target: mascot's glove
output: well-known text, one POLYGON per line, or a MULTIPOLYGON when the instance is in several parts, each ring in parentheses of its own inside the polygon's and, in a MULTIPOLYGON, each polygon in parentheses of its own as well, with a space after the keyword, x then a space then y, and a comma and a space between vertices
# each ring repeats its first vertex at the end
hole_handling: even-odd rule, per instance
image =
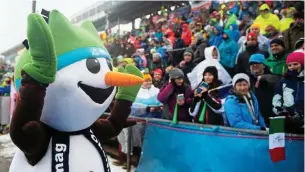
POLYGON ((51 31, 48 25, 43 18, 38 14, 30 14, 28 18, 28 22, 27 33, 29 48, 29 52, 32 58, 32 63, 23 66, 23 70, 30 76, 37 81, 44 84, 48 84, 54 82, 56 74, 57 68, 57 63, 55 47, 54 42, 51 31))
MULTIPOLYGON (((134 86, 132 86, 118 87, 118 91, 116 95, 116 99, 120 99, 127 100, 133 102, 135 102, 134 101, 141 86, 141 84, 138 85, 134 86)), ((132 65, 126 65, 125 69, 122 67, 118 68, 118 72, 130 74, 135 75, 139 77, 143 78, 143 76, 139 69, 136 67, 132 65)))

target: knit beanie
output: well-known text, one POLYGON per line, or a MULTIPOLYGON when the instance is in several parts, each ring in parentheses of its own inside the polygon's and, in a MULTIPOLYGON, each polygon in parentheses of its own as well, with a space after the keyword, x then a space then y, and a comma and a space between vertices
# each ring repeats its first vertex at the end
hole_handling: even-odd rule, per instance
POLYGON ((280 39, 276 38, 274 39, 270 42, 270 46, 275 43, 276 44, 280 45, 281 46, 285 49, 285 45, 284 42, 280 39))
POLYGON ((260 54, 254 54, 250 56, 249 64, 254 63, 258 63, 266 65, 265 64, 265 59, 264 55, 260 54))
POLYGON ((214 81, 218 80, 218 71, 216 67, 214 66, 210 66, 206 67, 203 73, 203 77, 206 73, 211 73, 214 77, 214 81))
POLYGON ((161 69, 159 68, 155 69, 153 72, 154 74, 157 73, 161 75, 161 77, 163 73, 161 69))
POLYGON ((288 56, 286 60, 286 64, 293 62, 297 62, 301 64, 302 65, 304 65, 304 53, 299 51, 297 52, 293 52, 290 54, 288 56))
POLYGON ((177 68, 172 69, 169 73, 170 80, 171 79, 183 78, 184 76, 184 75, 183 71, 177 68))
POLYGON ((143 80, 146 81, 151 81, 152 79, 151 75, 148 73, 143 73, 143 80))
POLYGON ((247 36, 247 40, 252 40, 253 39, 257 40, 257 37, 256 33, 252 32, 250 32, 247 36))
POLYGON ((244 80, 248 83, 248 84, 250 88, 250 80, 248 76, 249 75, 247 75, 243 73, 239 73, 235 75, 232 80, 233 87, 235 87, 235 86, 237 82, 237 81, 244 80))
POLYGON ((193 57, 193 52, 190 48, 186 48, 186 50, 184 52, 184 56, 188 55, 192 57, 193 57))
POLYGON ((255 28, 261 29, 260 28, 260 24, 259 23, 255 23, 251 25, 250 28, 250 29, 255 28))

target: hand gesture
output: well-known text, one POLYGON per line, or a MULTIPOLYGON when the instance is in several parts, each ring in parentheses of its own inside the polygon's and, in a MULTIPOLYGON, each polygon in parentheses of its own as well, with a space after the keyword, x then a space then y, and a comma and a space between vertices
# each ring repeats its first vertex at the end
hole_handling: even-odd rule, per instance
POLYGON ((49 26, 43 18, 43 17, 38 14, 30 14, 28 18, 27 36, 29 45, 28 56, 31 56, 32 62, 25 65, 22 68, 26 73, 37 81, 44 84, 48 84, 54 82, 57 70, 57 60, 55 46, 52 34, 49 26))
POLYGON ((185 62, 186 63, 184 60, 180 62, 179 65, 181 67, 185 66, 185 62))
MULTIPOLYGON (((141 84, 137 84, 139 85, 130 86, 126 86, 118 87, 118 91, 116 95, 116 99, 120 99, 127 100, 133 102, 135 102, 134 101, 139 90, 141 86, 141 84)), ((143 78, 143 76, 140 70, 136 67, 132 65, 126 65, 126 67, 124 68, 122 67, 118 68, 118 72, 135 75, 136 76, 143 78)))
POLYGON ((260 83, 261 77, 262 76, 258 76, 257 79, 255 86, 257 88, 258 88, 260 83))

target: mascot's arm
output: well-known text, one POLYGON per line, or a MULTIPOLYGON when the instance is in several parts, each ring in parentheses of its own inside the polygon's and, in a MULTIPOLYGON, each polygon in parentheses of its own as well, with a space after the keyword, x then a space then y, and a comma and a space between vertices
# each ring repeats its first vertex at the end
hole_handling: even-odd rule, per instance
POLYGON ((35 164, 44 154, 49 143, 50 136, 47 132, 46 126, 40 122, 40 119, 44 103, 44 99, 46 92, 46 87, 55 80, 57 63, 54 42, 49 26, 41 16, 37 14, 30 14, 28 18, 28 23, 27 34, 29 46, 29 52, 25 51, 25 57, 27 55, 31 56, 32 62, 22 66, 21 77, 22 75, 21 86, 19 89, 19 97, 17 100, 10 128, 10 133, 12 140, 25 154, 31 165, 35 164))
MULTIPOLYGON (((93 131, 97 137, 101 140, 105 140, 116 136, 120 133, 123 128, 135 125, 137 121, 133 120, 127 120, 131 110, 131 106, 134 101, 139 90, 140 89, 140 85, 135 85, 137 86, 119 87, 118 91, 116 95, 116 99, 110 115, 108 119, 100 119, 95 122, 92 127, 93 131)), ((134 66, 130 65, 127 65, 125 69, 121 68, 120 67, 118 71, 120 72, 132 74, 141 77, 143 77, 141 72, 134 66)))
POLYGON ((106 119, 100 119, 95 122, 92 127, 93 131, 97 137, 101 140, 106 140, 116 136, 120 133, 122 129, 136 124, 135 120, 126 120, 128 117, 130 113, 130 109, 132 102, 125 100, 116 100, 110 116, 106 119))
POLYGON ((40 118, 44 102, 46 87, 42 86, 38 82, 34 80, 28 75, 24 72, 22 72, 22 77, 21 86, 19 89, 19 96, 17 100, 10 128, 10 135, 15 145, 24 152, 26 156, 31 156, 39 154, 43 150, 47 148, 49 141, 50 137, 47 135, 45 126, 40 122, 40 118))

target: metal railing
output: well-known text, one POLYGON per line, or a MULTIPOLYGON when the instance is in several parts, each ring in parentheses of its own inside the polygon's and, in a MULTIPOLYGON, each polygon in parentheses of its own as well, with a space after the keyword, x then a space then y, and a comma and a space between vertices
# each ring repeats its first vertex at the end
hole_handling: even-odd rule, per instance
POLYGON ((10 123, 10 111, 9 111, 10 97, 8 96, 0 96, 0 125, 5 125, 10 123))

